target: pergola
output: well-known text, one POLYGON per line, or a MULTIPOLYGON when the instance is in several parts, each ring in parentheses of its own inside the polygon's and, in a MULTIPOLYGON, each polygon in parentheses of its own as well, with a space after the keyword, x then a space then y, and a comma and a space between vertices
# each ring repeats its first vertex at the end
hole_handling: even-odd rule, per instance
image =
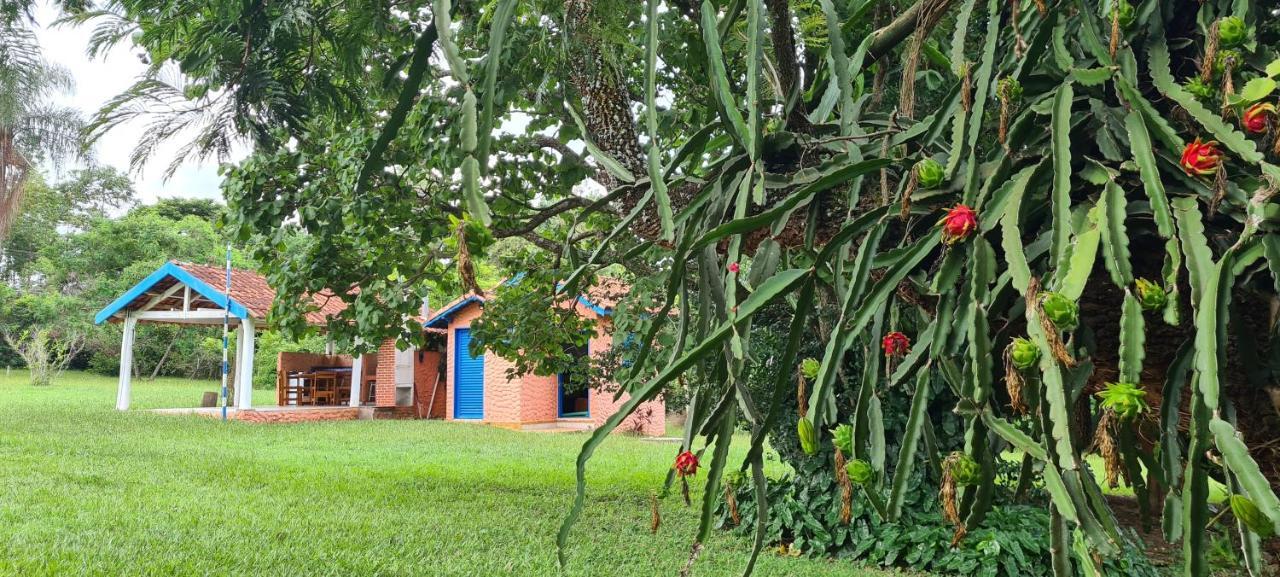
MULTIPOLYGON (((141 322, 213 326, 221 326, 228 314, 238 333, 232 378, 237 410, 252 409, 252 392, 255 332, 262 329, 268 311, 275 298, 275 292, 261 275, 249 270, 231 269, 231 294, 224 292, 226 281, 226 268, 170 261, 141 281, 98 313, 95 318, 96 323, 123 322, 123 330, 120 355, 120 367, 116 409, 124 411, 130 407, 134 339, 137 324, 141 322)), ((326 318, 341 311, 345 304, 340 299, 314 294, 313 300, 318 310, 307 312, 307 321, 314 325, 323 325, 326 318)), ((351 406, 357 406, 359 379, 355 380, 351 406)), ((362 358, 356 355, 353 371, 360 375, 362 358)))

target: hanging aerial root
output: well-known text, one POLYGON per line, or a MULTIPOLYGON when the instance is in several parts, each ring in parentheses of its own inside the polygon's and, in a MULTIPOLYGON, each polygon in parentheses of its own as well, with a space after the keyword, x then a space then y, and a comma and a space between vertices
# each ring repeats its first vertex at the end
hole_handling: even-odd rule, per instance
POLYGON ((1111 410, 1105 410, 1094 433, 1093 448, 1104 460, 1105 482, 1108 487, 1114 488, 1118 486, 1120 477, 1123 473, 1123 466, 1119 449, 1115 437, 1115 427, 1118 422, 1111 410))
POLYGON ((1221 88, 1221 97, 1223 104, 1221 109, 1221 113, 1223 117, 1229 120, 1235 117, 1236 113, 1235 107, 1230 104, 1231 97, 1235 94, 1233 77, 1236 64, 1235 58, 1224 56, 1223 73, 1223 78, 1221 88))
POLYGON ((1039 297, 1039 280, 1033 277, 1029 283, 1025 299, 1027 303, 1034 303, 1041 328, 1045 335, 1053 355, 1061 363, 1068 368, 1074 368, 1079 363, 1069 352, 1062 341, 1059 329, 1049 320, 1042 307, 1039 297))
POLYGON ((1035 3, 1039 12, 1042 16, 1047 14, 1048 8, 1044 0, 1035 0, 1035 3))
POLYGON ((1109 49, 1109 55, 1114 60, 1117 54, 1119 46, 1121 29, 1120 22, 1120 10, 1114 7, 1111 12, 1111 31, 1109 49))
POLYGON ((1216 215, 1219 204, 1225 197, 1227 190, 1227 183, 1226 170, 1225 166, 1220 166, 1215 176, 1214 189, 1214 193, 1209 206, 1209 216, 1212 217, 1216 215))
POLYGON ((741 519, 736 498, 734 487, 730 485, 726 484, 725 489, 725 502, 734 526, 741 525, 741 519))
POLYGON ((803 374, 797 369, 797 398, 798 416, 806 419, 808 411, 808 406, 806 384, 806 380, 803 374))
POLYGON ((911 198, 918 185, 918 176, 915 170, 909 170, 908 180, 901 196, 900 209, 900 217, 903 221, 909 218, 911 206, 911 198))
POLYGON ((1218 23, 1216 20, 1211 26, 1206 36, 1204 57, 1201 64, 1200 75, 1201 81, 1207 84, 1212 80, 1214 64, 1217 58, 1218 44, 1218 23))
POLYGON ((478 294, 482 292, 476 279, 473 262, 466 241, 466 221, 460 221, 455 232, 458 248, 457 263, 459 276, 463 286, 466 291, 478 294))
POLYGON ((972 86, 971 63, 967 61, 962 65, 961 104, 964 111, 967 113, 972 109, 972 86))
POLYGON ((841 450, 836 447, 835 454, 835 460, 836 478, 841 490, 841 498, 840 521, 842 525, 848 525, 851 521, 851 506, 853 487, 846 468, 846 460, 841 450))
POLYGON ((658 498, 656 494, 651 494, 651 524, 650 528, 652 534, 656 534, 661 524, 661 519, 659 509, 658 498))
POLYGON ((682 476, 680 477, 681 487, 681 493, 687 508, 691 506, 691 500, 690 489, 686 477, 682 476))
POLYGON ((1025 380, 1021 372, 1014 364, 1012 358, 1012 351, 1014 344, 1012 341, 1005 349, 1004 354, 1005 378, 1006 388, 1010 398, 1010 406, 1013 411, 1018 414, 1023 415, 1027 414, 1028 408, 1024 400, 1023 389, 1025 385, 1025 380))

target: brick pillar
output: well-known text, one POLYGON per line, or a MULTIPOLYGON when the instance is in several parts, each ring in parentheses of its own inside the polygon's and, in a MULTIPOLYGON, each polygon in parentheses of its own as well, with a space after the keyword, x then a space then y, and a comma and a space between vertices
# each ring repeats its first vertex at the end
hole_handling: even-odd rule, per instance
POLYGON ((415 361, 415 367, 414 376, 416 401, 418 405, 418 413, 425 418, 445 419, 446 385, 445 380, 439 371, 442 354, 435 351, 421 351, 415 361), (433 387, 435 391, 434 404, 431 398, 433 387))
POLYGON ((395 356, 396 350, 395 339, 386 339, 380 346, 377 355, 375 402, 375 407, 395 407, 395 356))

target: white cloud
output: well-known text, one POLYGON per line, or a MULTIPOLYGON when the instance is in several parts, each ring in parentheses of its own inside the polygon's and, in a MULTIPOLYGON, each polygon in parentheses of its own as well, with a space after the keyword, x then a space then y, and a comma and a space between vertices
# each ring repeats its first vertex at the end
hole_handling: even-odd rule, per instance
MULTIPOLYGON (((80 110, 88 117, 111 98, 127 89, 147 67, 138 58, 135 49, 126 42, 99 58, 89 59, 86 50, 93 24, 78 27, 66 26, 54 27, 50 25, 57 19, 57 12, 47 5, 39 9, 37 35, 46 59, 69 69, 76 82, 74 93, 59 98, 60 103, 80 110)), ((131 174, 140 199, 149 203, 161 197, 181 197, 222 199, 216 161, 210 160, 203 163, 188 162, 179 167, 172 177, 166 181, 163 174, 183 143, 175 140, 160 147, 157 154, 144 166, 141 172, 131 174)), ((130 156, 137 142, 146 129, 146 121, 121 125, 98 140, 94 153, 98 163, 115 167, 123 171, 130 171, 130 156)), ((244 157, 246 151, 235 151, 233 161, 244 157)))

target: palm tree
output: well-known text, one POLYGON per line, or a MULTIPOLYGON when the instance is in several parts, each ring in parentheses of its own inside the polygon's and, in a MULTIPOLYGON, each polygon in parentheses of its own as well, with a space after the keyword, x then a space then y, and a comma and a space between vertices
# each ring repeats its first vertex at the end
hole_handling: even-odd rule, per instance
POLYGON ((4 236, 9 226, 17 216, 27 178, 34 166, 42 162, 57 164, 80 153, 83 122, 77 110, 51 104, 50 100, 55 94, 68 92, 73 86, 69 71, 45 61, 33 32, 15 22, 2 22, 0 26, 0 237, 4 236))

